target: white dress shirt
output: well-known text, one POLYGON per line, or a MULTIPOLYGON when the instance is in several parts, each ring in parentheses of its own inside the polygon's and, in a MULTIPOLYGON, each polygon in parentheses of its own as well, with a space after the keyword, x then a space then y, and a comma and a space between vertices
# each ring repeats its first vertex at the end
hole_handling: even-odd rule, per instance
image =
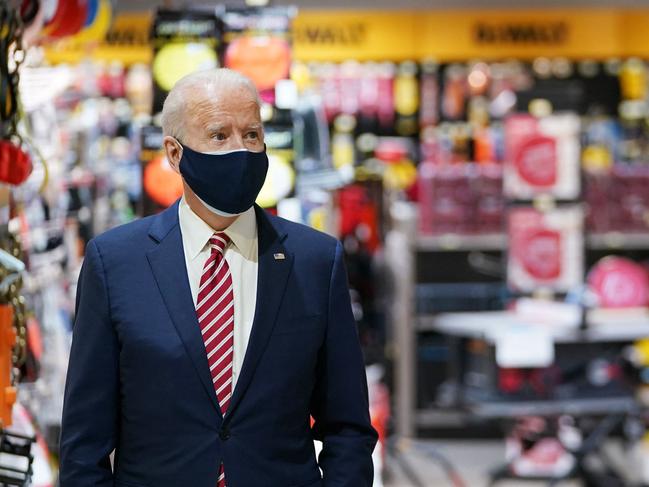
MULTIPOLYGON (((253 207, 242 214, 224 231, 232 241, 226 248, 224 256, 230 268, 233 285, 234 307, 234 339, 233 362, 233 390, 241 370, 251 331, 256 307, 256 300, 258 265, 258 244, 256 215, 253 207)), ((204 264, 210 254, 209 240, 215 231, 191 209, 183 196, 179 205, 179 221, 190 288, 195 308, 204 264)))

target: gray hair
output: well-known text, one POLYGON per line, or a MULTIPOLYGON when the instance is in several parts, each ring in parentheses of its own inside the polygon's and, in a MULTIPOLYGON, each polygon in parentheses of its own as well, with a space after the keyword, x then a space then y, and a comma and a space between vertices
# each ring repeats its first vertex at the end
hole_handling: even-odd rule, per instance
POLYGON ((196 71, 183 77, 171 89, 165 100, 161 115, 161 123, 164 135, 168 135, 182 140, 185 135, 184 130, 185 126, 184 115, 187 107, 188 97, 196 93, 197 89, 208 91, 222 89, 226 87, 243 87, 249 90, 259 107, 261 103, 257 89, 252 81, 247 77, 236 71, 224 68, 213 69, 196 71))

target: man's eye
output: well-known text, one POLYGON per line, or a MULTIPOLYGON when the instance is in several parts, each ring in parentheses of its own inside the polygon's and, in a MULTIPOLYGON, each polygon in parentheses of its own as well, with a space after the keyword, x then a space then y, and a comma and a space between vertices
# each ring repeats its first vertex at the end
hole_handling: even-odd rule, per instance
POLYGON ((248 135, 249 138, 254 138, 254 139, 258 138, 258 133, 256 132, 249 132, 248 135))
POLYGON ((223 133, 218 133, 214 135, 214 138, 216 138, 216 140, 222 141, 226 139, 226 135, 223 133))

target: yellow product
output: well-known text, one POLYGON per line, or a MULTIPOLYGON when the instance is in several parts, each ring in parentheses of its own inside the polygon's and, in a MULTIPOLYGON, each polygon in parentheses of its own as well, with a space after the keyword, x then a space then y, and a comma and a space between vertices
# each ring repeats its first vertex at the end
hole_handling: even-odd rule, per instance
POLYGON ((293 189, 295 181, 295 172, 289 161, 283 155, 269 151, 268 155, 269 161, 269 167, 267 176, 264 184, 257 198, 256 202, 262 207, 267 208, 276 206, 278 202, 289 195, 293 189))
POLYGON ((637 58, 633 58, 626 61, 623 65, 620 72, 620 85, 623 98, 629 100, 645 100, 647 93, 647 72, 644 62, 637 58))
POLYGON ((416 182, 417 176, 417 169, 413 162, 407 159, 404 159, 398 162, 387 164, 384 174, 384 183, 387 188, 392 189, 404 190, 409 188, 416 182))
POLYGON ((599 171, 608 169, 612 166, 613 162, 612 154, 610 152, 606 147, 599 145, 590 145, 585 147, 582 153, 582 164, 584 169, 594 171, 599 171))
POLYGON ((406 116, 411 116, 416 114, 419 107, 419 89, 417 80, 415 76, 416 70, 414 63, 406 62, 399 69, 399 73, 396 78, 394 86, 395 106, 395 110, 399 115, 406 116))
POLYGON ((162 89, 169 91, 177 81, 186 75, 198 70, 204 70, 218 67, 218 61, 216 53, 212 47, 206 43, 194 42, 187 43, 177 42, 172 42, 162 47, 156 55, 153 61, 153 76, 155 80, 162 89))

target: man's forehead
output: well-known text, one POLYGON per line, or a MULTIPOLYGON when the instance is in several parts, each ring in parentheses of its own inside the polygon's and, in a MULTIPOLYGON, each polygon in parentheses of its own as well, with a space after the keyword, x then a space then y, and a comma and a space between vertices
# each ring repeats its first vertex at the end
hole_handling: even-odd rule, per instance
POLYGON ((206 92, 193 94, 189 99, 187 105, 191 106, 196 109, 209 110, 209 111, 216 110, 220 111, 223 110, 251 110, 257 112, 260 110, 255 97, 247 90, 236 92, 222 92, 212 95, 206 92))
POLYGON ((241 85, 232 85, 226 84, 220 85, 208 84, 189 91, 187 98, 193 100, 197 103, 221 103, 225 102, 244 103, 257 103, 257 97, 253 94, 249 88, 241 85))

